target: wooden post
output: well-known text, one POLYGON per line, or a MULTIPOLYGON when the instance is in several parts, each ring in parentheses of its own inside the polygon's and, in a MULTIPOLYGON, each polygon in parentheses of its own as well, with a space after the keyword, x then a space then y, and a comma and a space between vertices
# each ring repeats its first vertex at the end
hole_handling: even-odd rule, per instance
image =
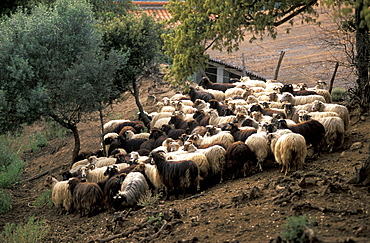
POLYGON ((242 53, 242 76, 245 77, 246 75, 246 70, 245 66, 244 53, 242 53))
POLYGON ((330 95, 333 87, 333 85, 335 78, 338 68, 339 64, 337 61, 335 67, 331 80, 330 81, 329 87, 329 91, 330 95))
POLYGON ((277 80, 279 71, 281 64, 283 58, 285 54, 285 51, 281 51, 277 66, 274 77, 274 80, 277 80))

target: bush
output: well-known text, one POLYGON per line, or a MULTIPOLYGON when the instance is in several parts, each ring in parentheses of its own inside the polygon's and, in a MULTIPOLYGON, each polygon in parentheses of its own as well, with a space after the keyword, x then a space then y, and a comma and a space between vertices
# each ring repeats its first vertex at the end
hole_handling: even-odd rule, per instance
POLYGON ((52 191, 53 190, 49 189, 40 194, 32 204, 34 206, 41 208, 45 206, 48 208, 51 208, 53 206, 52 197, 52 191))
POLYGON ((70 130, 62 126, 58 123, 52 120, 45 122, 45 130, 46 128, 45 135, 47 140, 49 141, 56 138, 61 139, 65 139, 70 131, 70 130))
POLYGON ((0 236, 0 241, 10 243, 24 243, 43 242, 42 238, 46 237, 50 229, 45 222, 41 221, 37 221, 34 217, 30 217, 30 218, 26 224, 21 223, 17 225, 13 223, 11 224, 7 223, 5 226, 3 231, 0 236))
POLYGON ((12 200, 8 192, 1 190, 0 191, 0 214, 5 213, 12 209, 12 200))
POLYGON ((4 136, 0 136, 0 188, 3 188, 9 186, 15 182, 19 180, 23 170, 26 164, 18 155, 19 151, 15 151, 12 146, 12 140, 8 137, 4 136))
POLYGON ((349 97, 346 91, 346 89, 338 87, 336 88, 334 88, 331 93, 332 101, 335 102, 340 102, 345 101, 349 99, 349 97))
POLYGON ((29 147, 31 150, 31 152, 38 152, 40 148, 41 148, 47 145, 48 142, 46 136, 43 132, 39 132, 39 131, 31 135, 28 142, 29 143, 29 147))
POLYGON ((294 216, 287 219, 287 223, 284 225, 280 235, 283 242, 307 242, 308 238, 308 237, 305 233, 305 229, 308 228, 313 229, 314 219, 310 218, 307 218, 306 214, 301 216, 294 216))

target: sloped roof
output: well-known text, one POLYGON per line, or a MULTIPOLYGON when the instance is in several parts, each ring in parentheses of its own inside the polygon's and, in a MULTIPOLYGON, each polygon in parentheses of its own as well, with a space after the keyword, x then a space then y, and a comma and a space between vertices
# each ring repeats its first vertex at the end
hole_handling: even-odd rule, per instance
POLYGON ((143 0, 139 1, 132 1, 133 4, 137 4, 138 5, 149 15, 153 16, 156 20, 160 21, 164 20, 168 20, 173 17, 172 16, 167 10, 165 6, 168 4, 168 1, 162 1, 146 0, 143 0))

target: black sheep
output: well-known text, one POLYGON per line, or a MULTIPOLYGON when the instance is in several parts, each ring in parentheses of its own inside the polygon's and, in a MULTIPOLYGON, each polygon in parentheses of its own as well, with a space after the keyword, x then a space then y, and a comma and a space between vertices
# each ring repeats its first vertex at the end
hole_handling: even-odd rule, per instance
POLYGON ((221 91, 225 92, 227 89, 236 87, 236 85, 235 84, 223 83, 214 83, 210 81, 207 77, 204 77, 200 80, 199 85, 206 89, 220 90, 221 91))

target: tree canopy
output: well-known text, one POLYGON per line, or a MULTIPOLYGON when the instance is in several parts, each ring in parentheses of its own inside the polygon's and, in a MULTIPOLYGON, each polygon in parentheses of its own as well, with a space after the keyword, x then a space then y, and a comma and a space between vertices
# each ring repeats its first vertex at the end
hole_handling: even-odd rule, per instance
MULTIPOLYGON (((230 52, 237 49, 240 42, 244 41, 244 33, 247 31, 254 32, 255 37, 262 37, 267 33, 273 37, 277 36, 276 27, 286 22, 293 23, 293 18, 299 14, 304 13, 314 14, 315 12, 313 7, 318 4, 318 0, 307 0, 261 1, 249 0, 197 1, 193 0, 187 1, 171 0, 168 6, 168 10, 172 15, 171 23, 181 23, 175 27, 173 32, 164 35, 165 43, 164 48, 169 56, 173 58, 173 67, 170 74, 177 81, 174 83, 181 83, 200 68, 204 69, 205 63, 208 58, 206 51, 209 47, 230 52)), ((313 21, 312 15, 307 15, 304 21, 313 21)))
POLYGON ((102 102, 108 102, 119 94, 113 83, 117 69, 127 62, 126 54, 120 51, 102 52, 102 34, 97 27, 97 22, 92 11, 92 6, 83 0, 70 1, 66 0, 57 0, 51 7, 41 4, 34 8, 30 14, 23 11, 18 11, 9 17, 5 17, 0 23, 0 94, 0 131, 15 130, 25 123, 31 123, 43 116, 51 117, 63 126, 73 131, 75 138, 75 147, 74 154, 78 153, 80 145, 77 126, 81 119, 81 114, 98 110, 102 102))

